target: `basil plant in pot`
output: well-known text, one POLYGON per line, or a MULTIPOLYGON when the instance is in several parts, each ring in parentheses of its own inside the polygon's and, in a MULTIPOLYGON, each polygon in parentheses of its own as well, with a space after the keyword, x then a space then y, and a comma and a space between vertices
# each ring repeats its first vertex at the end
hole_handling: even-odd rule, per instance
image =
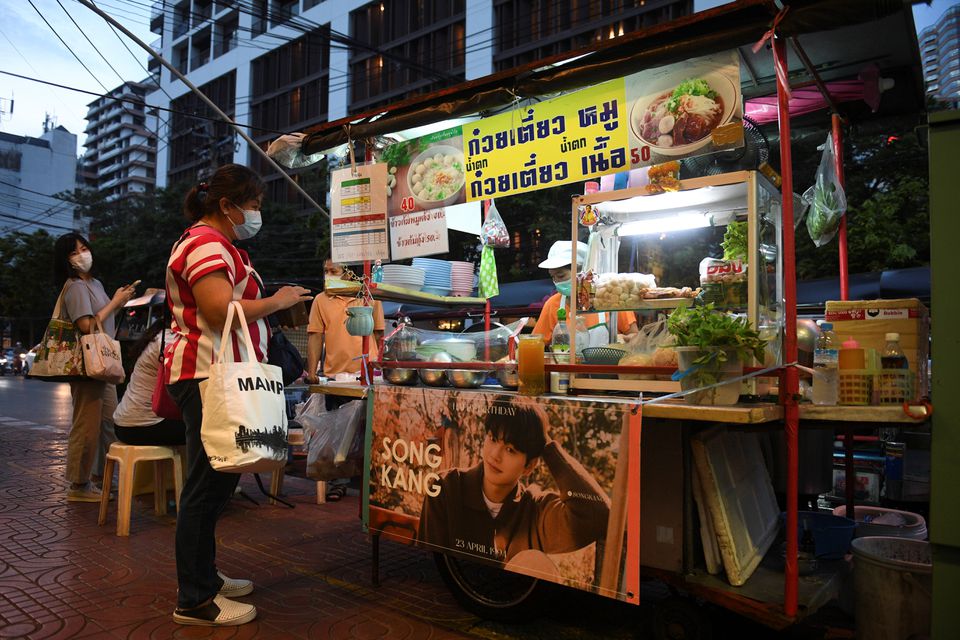
POLYGON ((674 336, 678 358, 678 373, 683 391, 698 389, 684 396, 686 403, 704 405, 733 405, 738 401, 741 383, 737 381, 721 384, 725 380, 737 378, 742 375, 744 365, 755 359, 763 363, 766 342, 750 325, 746 318, 717 311, 712 303, 704 306, 687 308, 677 308, 668 318, 668 331, 674 336))

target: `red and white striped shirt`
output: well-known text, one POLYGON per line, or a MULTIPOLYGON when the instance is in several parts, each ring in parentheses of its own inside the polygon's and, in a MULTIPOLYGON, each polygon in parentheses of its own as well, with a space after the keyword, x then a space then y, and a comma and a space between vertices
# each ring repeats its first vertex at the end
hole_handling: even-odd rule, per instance
MULTIPOLYGON (((200 312, 192 288, 201 277, 223 269, 233 288, 233 300, 261 298, 260 278, 253 268, 246 252, 233 246, 229 239, 216 229, 206 225, 195 225, 189 229, 173 248, 167 265, 166 276, 167 303, 172 313, 172 329, 176 338, 166 347, 165 358, 166 384, 172 384, 182 380, 208 378, 210 366, 220 346, 222 332, 211 327, 200 312)), ((265 362, 270 329, 265 318, 248 324, 257 361, 265 362)), ((231 333, 234 360, 240 360, 242 338, 240 332, 235 328, 231 333)))

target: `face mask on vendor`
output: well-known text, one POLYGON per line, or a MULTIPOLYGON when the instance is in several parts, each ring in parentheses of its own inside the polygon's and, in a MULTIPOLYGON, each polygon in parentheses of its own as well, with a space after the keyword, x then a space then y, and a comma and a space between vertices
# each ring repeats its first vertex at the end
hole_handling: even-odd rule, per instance
POLYGON ((567 267, 554 268, 548 270, 550 276, 554 283, 556 289, 562 296, 569 296, 571 293, 571 270, 568 265, 567 267))

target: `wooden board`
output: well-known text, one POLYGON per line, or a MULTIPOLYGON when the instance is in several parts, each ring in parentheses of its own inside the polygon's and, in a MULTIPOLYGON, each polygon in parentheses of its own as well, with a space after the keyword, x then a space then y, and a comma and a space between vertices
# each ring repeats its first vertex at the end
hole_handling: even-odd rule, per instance
POLYGON ((441 296, 382 283, 371 284, 371 294, 374 299, 398 302, 405 302, 421 304, 431 306, 484 306, 486 302, 485 298, 472 297, 441 296))
POLYGON ((367 393, 367 388, 357 383, 347 383, 327 382, 322 384, 308 385, 308 393, 320 393, 337 396, 357 398, 365 398, 367 393))
POLYGON ((692 492, 696 505, 700 523, 700 533, 706 567, 709 574, 714 575, 719 573, 722 568, 722 559, 712 518, 710 517, 707 504, 703 496, 702 480, 696 466, 693 467, 692 492))
POLYGON ((724 406, 707 406, 686 404, 682 399, 644 404, 644 416, 648 418, 660 418, 682 420, 691 420, 741 424, 758 424, 779 421, 783 416, 783 406, 771 403, 743 404, 724 406))
POLYGON ((644 299, 641 304, 628 308, 580 310, 580 313, 612 312, 625 311, 640 311, 651 310, 674 309, 680 307, 687 307, 692 306, 695 298, 657 298, 655 299, 644 299))
POLYGON ((800 404, 799 409, 800 420, 812 420, 846 422, 870 422, 920 424, 927 420, 913 420, 904 413, 901 405, 875 406, 826 406, 807 404, 800 404))

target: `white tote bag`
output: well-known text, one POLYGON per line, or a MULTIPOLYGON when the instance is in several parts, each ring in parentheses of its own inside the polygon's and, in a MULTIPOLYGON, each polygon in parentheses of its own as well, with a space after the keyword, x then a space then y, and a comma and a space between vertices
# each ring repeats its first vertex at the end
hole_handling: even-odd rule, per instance
POLYGON ((242 308, 235 300, 228 309, 219 350, 209 372, 209 378, 199 384, 203 409, 201 428, 201 439, 211 466, 218 471, 237 473, 274 471, 287 460, 287 429, 286 406, 281 368, 255 361, 253 344, 242 308), (242 332, 247 362, 232 362, 231 329, 235 314, 242 332), (228 347, 231 355, 227 356, 228 347))
POLYGON ((95 326, 91 333, 80 336, 80 342, 82 347, 85 371, 87 376, 93 379, 113 384, 122 384, 126 378, 121 359, 120 343, 104 332, 101 321, 94 315, 95 326))

